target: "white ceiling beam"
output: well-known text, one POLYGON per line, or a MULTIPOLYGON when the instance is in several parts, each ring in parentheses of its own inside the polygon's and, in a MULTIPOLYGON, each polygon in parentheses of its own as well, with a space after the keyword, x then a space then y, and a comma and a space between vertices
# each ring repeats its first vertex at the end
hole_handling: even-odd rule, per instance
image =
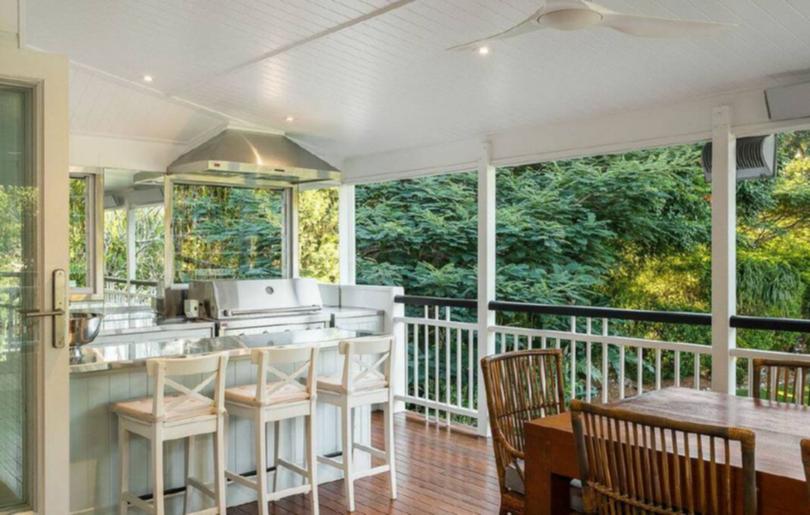
MULTIPOLYGON (((642 109, 535 127, 518 128, 505 132, 486 135, 486 139, 492 143, 492 163, 497 166, 512 166, 593 155, 613 153, 707 140, 712 137, 712 111, 716 105, 730 105, 735 114, 733 130, 739 136, 758 134, 802 126, 810 126, 810 119, 801 119, 782 122, 771 122, 768 118, 762 87, 727 94, 717 95, 642 109)), ((354 184, 408 178, 475 169, 480 152, 480 138, 422 147, 347 158, 342 164, 345 182, 354 184)))

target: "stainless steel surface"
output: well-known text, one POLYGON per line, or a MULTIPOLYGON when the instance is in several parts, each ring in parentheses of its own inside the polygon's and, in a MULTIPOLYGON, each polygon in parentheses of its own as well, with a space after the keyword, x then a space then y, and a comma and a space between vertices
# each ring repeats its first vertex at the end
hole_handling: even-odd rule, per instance
POLYGON ((190 284, 188 298, 199 301, 200 315, 217 320, 226 320, 317 313, 322 309, 322 301, 317 281, 310 279, 297 279, 258 280, 229 280, 195 281, 190 284))
POLYGON ((71 346, 78 345, 84 345, 92 342, 98 334, 101 328, 103 316, 99 313, 71 313, 69 320, 69 343, 71 346))
POLYGON ((233 357, 249 357, 250 349, 271 346, 299 344, 317 344, 323 347, 334 347, 342 340, 375 334, 368 331, 347 330, 330 328, 331 329, 292 331, 246 336, 228 336, 194 339, 185 338, 168 341, 142 341, 137 339, 113 344, 102 344, 96 343, 76 348, 79 352, 77 358, 71 361, 71 373, 81 373, 143 366, 148 359, 160 357, 173 357, 199 355, 215 352, 227 352, 233 357))
POLYGON ((227 129, 177 159, 167 168, 171 176, 180 176, 185 180, 233 179, 239 181, 255 182, 270 181, 280 186, 313 182, 340 181, 340 173, 332 166, 301 147, 284 135, 232 129, 227 129))

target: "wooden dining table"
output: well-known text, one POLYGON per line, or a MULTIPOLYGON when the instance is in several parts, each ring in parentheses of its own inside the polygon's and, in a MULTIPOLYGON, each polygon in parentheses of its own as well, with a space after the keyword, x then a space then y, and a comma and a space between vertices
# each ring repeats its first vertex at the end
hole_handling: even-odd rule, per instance
MULTIPOLYGON (((622 408, 644 413, 706 424, 743 427, 754 431, 756 438, 756 461, 759 515, 788 514, 810 515, 810 503, 806 487, 799 442, 803 438, 810 438, 810 408, 806 407, 684 388, 667 388, 617 402, 622 408)), ((570 412, 531 421, 525 424, 525 473, 527 513, 540 515, 569 513, 569 485, 571 479, 579 476, 570 412)))

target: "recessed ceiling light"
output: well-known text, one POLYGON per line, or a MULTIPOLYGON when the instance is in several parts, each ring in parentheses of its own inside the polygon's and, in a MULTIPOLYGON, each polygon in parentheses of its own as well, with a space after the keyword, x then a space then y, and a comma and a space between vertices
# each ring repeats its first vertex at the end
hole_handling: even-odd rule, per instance
POLYGON ((147 74, 143 76, 143 81, 149 83, 153 82, 153 78, 152 76, 147 74))
POLYGON ((295 118, 292 116, 287 116, 286 118, 286 122, 290 123, 294 122, 295 118))
POLYGON ((490 52, 490 50, 488 46, 482 46, 478 48, 478 54, 481 55, 488 55, 490 52))

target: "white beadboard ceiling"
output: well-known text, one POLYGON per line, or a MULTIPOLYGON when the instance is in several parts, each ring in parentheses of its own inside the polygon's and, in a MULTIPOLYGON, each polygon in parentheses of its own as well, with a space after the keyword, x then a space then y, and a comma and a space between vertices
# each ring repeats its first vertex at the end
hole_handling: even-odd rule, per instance
POLYGON ((189 144, 228 122, 285 130, 336 165, 346 158, 465 139, 518 128, 583 119, 765 84, 770 76, 810 68, 810 0, 601 0, 602 4, 616 11, 736 23, 739 27, 713 37, 659 40, 636 38, 604 29, 569 32, 541 31, 493 44, 490 56, 444 51, 447 47, 505 29, 529 15, 541 5, 539 0, 150 0, 29 0, 27 7, 27 42, 33 47, 67 54, 73 62, 71 84, 71 120, 73 132, 189 144), (155 77, 148 87, 141 81, 144 73, 155 77))

